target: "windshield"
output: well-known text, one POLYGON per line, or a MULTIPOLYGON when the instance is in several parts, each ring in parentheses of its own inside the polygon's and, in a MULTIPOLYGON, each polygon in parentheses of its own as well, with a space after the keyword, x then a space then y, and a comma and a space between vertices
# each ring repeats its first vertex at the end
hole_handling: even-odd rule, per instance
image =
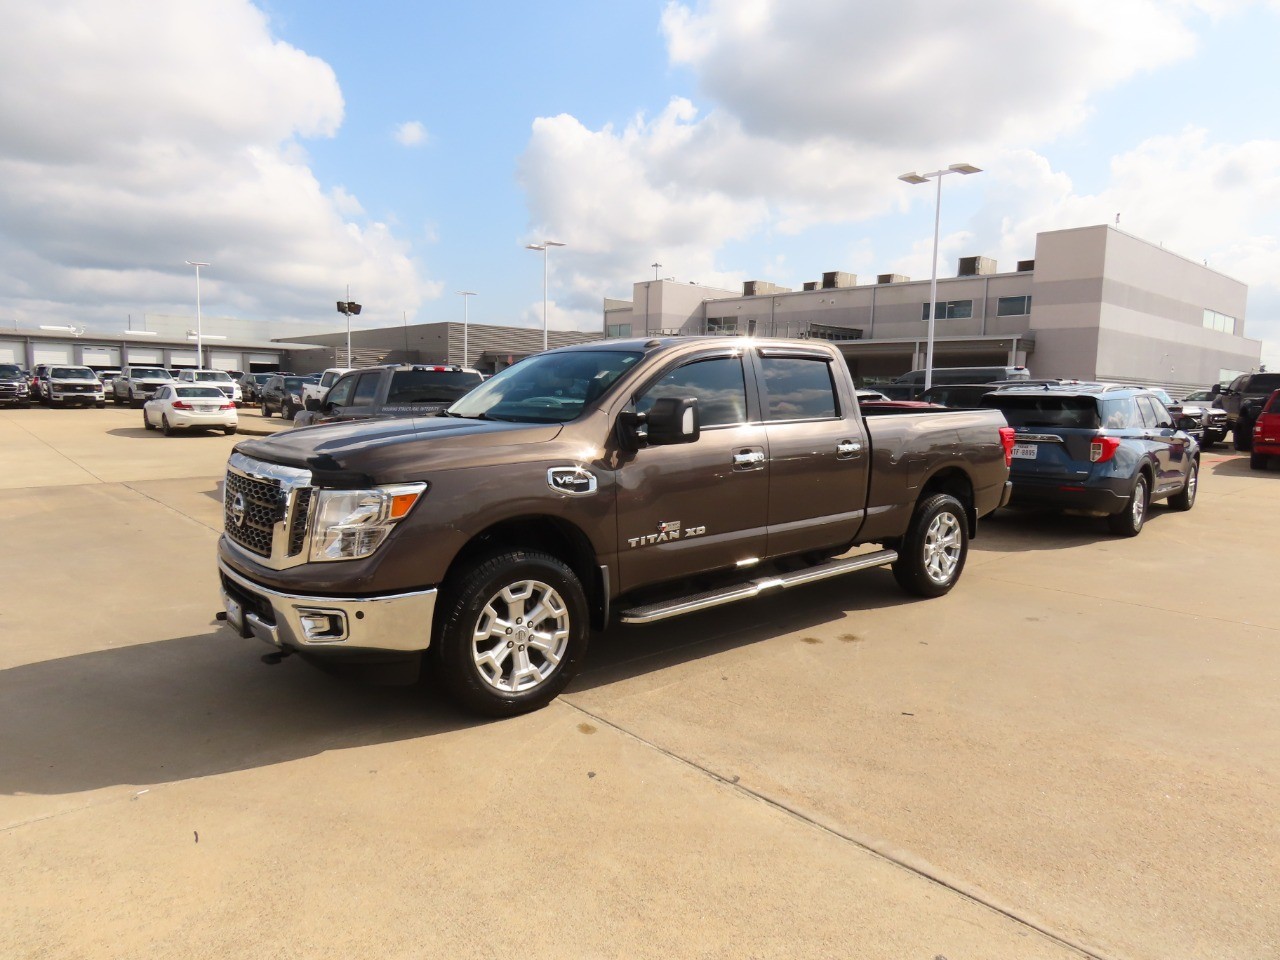
POLYGON ((86 367, 53 367, 50 373, 51 379, 78 380, 96 380, 97 378, 93 371, 86 367))
POLYGON ((193 386, 191 387, 176 387, 175 392, 177 396, 185 398, 215 398, 221 400, 225 398, 222 392, 215 387, 203 387, 193 386))
POLYGON ((479 372, 414 370, 406 370, 393 373, 387 397, 387 404, 405 404, 429 402, 452 402, 458 400, 483 381, 479 372))
POLYGON ((269 373, 255 373, 250 375, 253 381, 258 384, 264 384, 275 374, 269 373))
POLYGON ((1187 395, 1184 399, 1184 402, 1208 402, 1214 399, 1208 391, 1197 391, 1187 395))
POLYGON ((1150 388, 1152 393, 1153 393, 1167 406, 1174 404, 1174 402, 1168 393, 1164 390, 1160 388, 1150 388))
POLYGON ((302 377, 287 377, 283 379, 283 387, 288 390, 295 391, 301 390, 302 384, 307 380, 302 377))
POLYGON ((132 375, 134 378, 157 379, 162 379, 167 380, 172 379, 166 369, 156 368, 132 368, 132 375))
POLYGON ((587 404, 601 396, 611 384, 644 355, 637 352, 594 350, 568 350, 535 355, 502 371, 477 387, 450 407, 447 412, 450 416, 532 423, 561 423, 576 419, 587 404))
POLYGON ((1101 426, 1097 403, 1093 397, 1051 394, 1004 394, 999 392, 986 394, 978 403, 983 407, 992 407, 1002 411, 1009 425, 1015 427, 1050 427, 1095 429, 1101 426))
POLYGON ((18 377, 22 375, 22 371, 17 365, 9 364, 0 364, 0 377, 18 377))
POLYGON ((231 382, 231 378, 225 371, 199 371, 195 373, 195 380, 203 382, 231 382))

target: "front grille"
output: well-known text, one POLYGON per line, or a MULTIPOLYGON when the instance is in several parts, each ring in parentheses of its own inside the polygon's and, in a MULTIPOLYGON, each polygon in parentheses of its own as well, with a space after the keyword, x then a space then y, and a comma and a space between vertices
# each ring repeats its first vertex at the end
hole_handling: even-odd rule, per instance
POLYGON ((224 497, 224 529, 228 539, 238 547, 254 555, 267 567, 283 569, 306 562, 306 549, 313 498, 310 471, 262 461, 234 452, 228 464, 224 497))
POLYGON ((224 528, 228 537, 243 547, 258 555, 269 558, 272 554, 273 527, 285 518, 287 495, 278 480, 259 480, 228 472, 226 479, 226 494, 224 504, 224 528), (243 498, 244 506, 243 517, 238 516, 237 497, 243 498))
POLYGON ((305 487, 298 490, 295 499, 292 514, 290 518, 288 556, 292 557, 300 554, 305 546, 309 523, 309 515, 312 496, 312 488, 305 487))

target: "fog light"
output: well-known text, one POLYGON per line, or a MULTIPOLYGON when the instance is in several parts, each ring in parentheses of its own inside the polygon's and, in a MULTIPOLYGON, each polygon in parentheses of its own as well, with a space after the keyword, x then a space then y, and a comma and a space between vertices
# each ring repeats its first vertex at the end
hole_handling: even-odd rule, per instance
POLYGON ((340 611, 305 609, 299 611, 299 620, 305 639, 311 643, 337 642, 347 639, 347 626, 345 614, 340 611))

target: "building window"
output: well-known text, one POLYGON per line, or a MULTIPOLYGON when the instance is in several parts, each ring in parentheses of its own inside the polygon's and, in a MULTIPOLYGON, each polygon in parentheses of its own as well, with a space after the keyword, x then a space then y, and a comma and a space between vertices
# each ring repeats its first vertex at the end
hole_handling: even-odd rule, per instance
POLYGON ((1203 312, 1203 326, 1208 329, 1234 334, 1236 326, 1236 318, 1206 308, 1203 312))
POLYGON ((1015 316, 1028 315, 1030 311, 1032 298, 1028 296, 1002 297, 998 298, 997 309, 997 316, 1015 316))
POLYGON ((625 338, 631 336, 632 327, 630 323, 621 323, 617 324, 607 324, 606 329, 608 338, 625 338))
MULTIPOLYGON (((935 307, 934 319, 966 319, 972 317, 972 300, 955 300, 957 301, 936 302, 935 307)), ((928 321, 928 304, 924 303, 922 307, 922 320, 928 321)))
POLYGON ((706 332, 709 335, 736 335, 738 331, 738 326, 737 317, 709 317, 707 321, 706 332))

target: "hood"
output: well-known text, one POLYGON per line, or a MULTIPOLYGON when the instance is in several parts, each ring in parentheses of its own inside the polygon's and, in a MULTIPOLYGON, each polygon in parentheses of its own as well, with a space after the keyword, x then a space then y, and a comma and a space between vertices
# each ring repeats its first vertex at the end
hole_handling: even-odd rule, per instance
POLYGON ((285 430, 268 437, 239 443, 234 450, 247 456, 273 463, 311 470, 317 486, 332 486, 413 481, 422 471, 472 459, 480 449, 490 456, 495 449, 549 442, 561 432, 562 424, 532 424, 486 421, 432 416, 326 424, 285 430))

